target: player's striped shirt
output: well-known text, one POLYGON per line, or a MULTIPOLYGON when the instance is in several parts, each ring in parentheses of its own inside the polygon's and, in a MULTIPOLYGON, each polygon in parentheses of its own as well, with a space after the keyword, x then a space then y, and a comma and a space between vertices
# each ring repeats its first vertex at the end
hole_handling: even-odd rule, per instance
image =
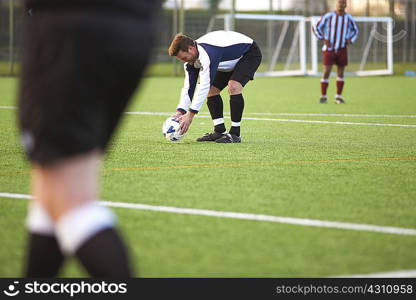
POLYGON ((226 72, 233 71, 238 62, 249 49, 254 41, 251 38, 239 33, 231 31, 214 31, 207 34, 196 40, 199 56, 194 65, 187 63, 184 64, 185 74, 184 86, 182 90, 180 102, 177 109, 184 111, 190 110, 197 113, 201 108, 208 95, 211 86, 215 78, 217 71, 226 72), (198 78, 199 76, 199 88, 194 96, 197 85, 198 78))
POLYGON ((329 50, 325 44, 322 50, 324 51, 328 50, 329 51, 335 50, 336 51, 343 48, 347 47, 347 41, 350 40, 353 44, 358 36, 359 31, 355 21, 351 15, 346 13, 343 15, 338 15, 336 11, 328 13, 321 17, 321 18, 313 29, 313 31, 317 38, 321 40, 329 40, 332 46, 329 50))

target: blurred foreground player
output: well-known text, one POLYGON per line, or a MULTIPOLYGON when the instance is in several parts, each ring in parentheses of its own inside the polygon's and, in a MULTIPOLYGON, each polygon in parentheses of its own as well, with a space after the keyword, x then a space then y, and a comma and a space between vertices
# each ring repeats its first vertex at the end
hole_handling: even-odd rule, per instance
POLYGON ((324 70, 322 79, 321 80, 321 93, 320 103, 327 103, 327 90, 332 67, 334 64, 337 65, 337 79, 336 83, 337 89, 337 93, 335 99, 335 103, 340 104, 344 104, 345 102, 342 96, 344 85, 344 74, 345 68, 348 64, 348 47, 358 38, 358 28, 352 16, 346 12, 347 2, 346 0, 338 0, 336 11, 330 12, 322 16, 314 28, 314 33, 317 38, 324 41, 324 45, 322 50, 324 70))
POLYGON ((33 199, 28 210, 27 225, 29 235, 25 277, 53 277, 57 275, 66 256, 75 256, 92 277, 126 277, 133 276, 124 244, 116 229, 115 218, 108 209, 98 204, 98 175, 102 156, 125 108, 139 81, 147 64, 153 42, 155 15, 159 8, 159 1, 149 0, 26 0, 27 8, 33 11, 31 16, 26 17, 19 105, 19 116, 23 145, 32 165, 32 187, 33 199))

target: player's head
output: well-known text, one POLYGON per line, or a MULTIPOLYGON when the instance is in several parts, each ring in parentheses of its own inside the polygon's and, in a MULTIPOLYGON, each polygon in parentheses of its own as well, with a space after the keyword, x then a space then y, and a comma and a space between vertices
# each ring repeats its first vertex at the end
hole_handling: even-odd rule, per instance
POLYGON ((174 38, 168 50, 169 55, 172 56, 176 57, 183 62, 185 62, 193 64, 196 60, 198 57, 198 52, 196 46, 195 41, 187 36, 180 33, 174 37, 174 38))
POLYGON ((345 10, 347 6, 347 0, 337 0, 336 8, 338 12, 343 12, 341 13, 345 12, 345 10))

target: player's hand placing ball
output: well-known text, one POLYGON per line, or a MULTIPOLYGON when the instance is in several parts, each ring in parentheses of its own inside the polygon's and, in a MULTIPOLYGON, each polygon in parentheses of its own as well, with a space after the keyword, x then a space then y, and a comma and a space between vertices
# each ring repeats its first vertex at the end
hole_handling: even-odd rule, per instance
POLYGON ((186 133, 188 130, 190 126, 195 115, 195 113, 188 111, 187 113, 178 117, 177 120, 179 121, 180 125, 180 132, 182 135, 186 133))
POLYGON ((171 115, 171 118, 173 118, 177 119, 184 114, 182 111, 177 110, 174 114, 171 115))

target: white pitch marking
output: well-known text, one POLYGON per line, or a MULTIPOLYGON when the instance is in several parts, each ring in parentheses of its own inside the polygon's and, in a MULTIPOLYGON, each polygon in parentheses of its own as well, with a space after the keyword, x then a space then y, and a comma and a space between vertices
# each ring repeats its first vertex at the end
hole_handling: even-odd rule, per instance
MULTIPOLYGON (((373 118, 416 118, 416 115, 395 115, 361 114, 332 114, 310 113, 265 113, 247 112, 243 115, 257 115, 274 116, 272 115, 281 116, 311 116, 334 117, 352 117, 373 118)), ((126 112, 126 114, 131 114, 152 115, 172 115, 172 112, 126 112)), ((209 115, 209 112, 201 112, 197 115, 209 115)), ((224 112, 225 115, 229 115, 231 113, 224 112)))
MULTIPOLYGON (((339 222, 296 218, 246 213, 232 212, 209 210, 202 209, 182 208, 166 206, 117 202, 104 201, 100 201, 100 204, 110 207, 124 208, 148 211, 166 212, 180 214, 195 215, 213 217, 234 219, 258 221, 306 226, 332 228, 348 230, 362 231, 382 233, 391 234, 416 236, 416 229, 381 226, 365 224, 359 224, 339 222)), ((0 193, 0 197, 8 198, 31 199, 30 195, 15 194, 9 193, 0 193)))
POLYGON ((347 122, 325 121, 303 120, 282 119, 278 119, 256 118, 244 118, 244 120, 268 121, 285 122, 307 123, 328 124, 347 125, 368 126, 377 126, 398 127, 416 127, 416 125, 398 124, 394 124, 372 123, 361 123, 347 122))
POLYGON ((416 276, 416 270, 401 270, 399 271, 387 272, 379 273, 361 274, 349 275, 337 276, 331 278, 415 278, 416 276))
POLYGON ((416 115, 380 115, 374 114, 376 115, 366 114, 332 114, 310 113, 243 113, 246 115, 272 115, 293 116, 313 116, 334 117, 353 117, 374 118, 416 118, 416 115))
MULTIPOLYGON (((347 125, 368 126, 376 126, 399 127, 412 127, 416 128, 416 125, 398 124, 394 124, 372 123, 364 123, 344 122, 328 121, 306 120, 283 119, 256 118, 245 118, 243 120, 267 121, 284 122, 306 123, 325 124, 347 125)), ((172 115, 164 112, 154 112, 156 113, 148 112, 126 112, 126 114, 145 115, 172 115)), ((198 118, 210 118, 210 115, 199 115, 198 118)))
MULTIPOLYGON (((382 115, 360 114, 330 114, 308 113, 243 113, 246 115, 257 115, 274 116, 272 115, 280 116, 311 116, 334 117, 352 117, 375 118, 416 118, 416 115, 382 115)), ((363 123, 339 122, 318 121, 300 120, 275 119, 253 118, 243 118, 246 120, 258 120, 269 121, 292 122, 315 123, 342 124, 349 125, 364 125, 387 126, 412 127, 416 127, 416 125, 390 124, 363 123)), ((125 112, 126 114, 147 115, 154 115, 167 116, 172 115, 172 113, 166 112, 125 112)), ((18 107, 12 106, 0 106, 0 109, 15 109, 18 107)), ((199 117, 209 117, 209 113, 203 112, 199 113, 199 117)), ((229 115, 229 113, 225 113, 225 115, 229 115)))

